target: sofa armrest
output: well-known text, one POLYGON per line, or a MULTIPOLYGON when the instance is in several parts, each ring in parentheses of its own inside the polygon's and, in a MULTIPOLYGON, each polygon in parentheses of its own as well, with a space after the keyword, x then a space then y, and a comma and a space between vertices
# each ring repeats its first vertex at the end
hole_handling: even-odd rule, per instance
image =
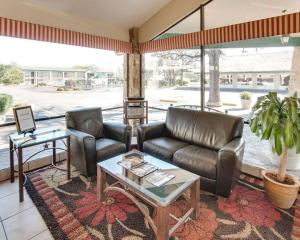
POLYGON ((72 158, 71 162, 80 172, 88 177, 95 175, 96 171, 96 142, 95 138, 91 135, 74 129, 68 129, 66 130, 70 133, 71 143, 71 154, 72 158))
POLYGON ((155 138, 161 137, 165 135, 165 123, 159 122, 160 123, 143 124, 138 126, 137 131, 137 137, 138 147, 140 151, 143 151, 143 145, 144 141, 155 138))
POLYGON ((103 123, 104 129, 104 133, 105 137, 110 138, 123 143, 126 145, 126 151, 129 151, 130 146, 131 142, 131 126, 120 123, 103 123))
POLYGON ((245 143, 242 138, 236 138, 230 142, 220 149, 218 153, 217 172, 217 177, 216 194, 228 197, 230 193, 234 180, 238 180, 240 174, 242 162, 244 151, 245 143))

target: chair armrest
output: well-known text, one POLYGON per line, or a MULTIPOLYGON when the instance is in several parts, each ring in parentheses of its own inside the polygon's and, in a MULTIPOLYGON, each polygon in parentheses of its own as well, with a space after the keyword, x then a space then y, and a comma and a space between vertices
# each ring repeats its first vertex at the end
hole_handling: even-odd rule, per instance
POLYGON ((72 158, 71 162, 80 172, 88 177, 92 176, 96 174, 96 142, 95 137, 89 134, 73 129, 68 129, 66 130, 70 133, 71 141, 71 154, 72 158))
POLYGON ((165 135, 165 123, 159 122, 160 123, 155 123, 145 124, 139 125, 137 129, 137 137, 138 147, 140 151, 143 151, 143 145, 144 141, 155 138, 161 137, 165 135))
POLYGON ((104 133, 105 137, 110 138, 123 143, 126 145, 126 151, 129 151, 130 146, 131 142, 131 126, 120 123, 103 123, 104 129, 104 133))
POLYGON ((217 182, 216 193, 223 196, 228 197, 230 194, 231 189, 233 184, 239 177, 241 169, 243 156, 244 152, 245 144, 244 140, 241 138, 236 138, 230 142, 220 149, 218 153, 217 172, 217 182))

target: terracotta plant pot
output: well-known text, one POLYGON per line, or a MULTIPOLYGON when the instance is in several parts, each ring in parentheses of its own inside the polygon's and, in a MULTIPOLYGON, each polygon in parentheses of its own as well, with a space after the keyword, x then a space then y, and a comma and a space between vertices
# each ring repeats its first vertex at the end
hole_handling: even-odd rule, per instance
POLYGON ((298 195, 299 187, 299 182, 297 178, 293 176, 289 175, 286 175, 290 178, 293 179, 293 180, 295 184, 293 185, 284 184, 277 182, 271 178, 267 176, 267 172, 268 173, 278 174, 276 170, 263 170, 262 172, 264 183, 264 187, 268 198, 271 203, 275 206, 283 209, 287 209, 291 208, 296 199, 298 195))

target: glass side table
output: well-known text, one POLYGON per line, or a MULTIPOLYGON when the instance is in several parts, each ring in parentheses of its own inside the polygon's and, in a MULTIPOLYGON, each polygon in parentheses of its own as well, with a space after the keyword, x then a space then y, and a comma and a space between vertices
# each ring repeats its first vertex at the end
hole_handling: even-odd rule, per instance
POLYGON ((11 182, 14 182, 14 153, 16 152, 18 163, 19 189, 19 201, 22 202, 24 201, 23 185, 26 180, 26 174, 25 177, 25 181, 24 180, 23 164, 30 160, 31 158, 44 151, 50 150, 52 149, 53 156, 52 161, 52 165, 56 166, 56 150, 62 150, 67 152, 67 178, 70 179, 70 159, 71 155, 70 148, 70 134, 65 130, 54 128, 42 128, 37 130, 32 133, 24 135, 16 133, 9 135, 10 151, 10 176, 11 182), (25 160, 23 158, 23 149, 35 146, 43 143, 43 149, 34 153, 25 160), (66 148, 61 148, 56 146, 56 142, 59 140, 62 140, 66 148), (48 146, 52 143, 52 145, 48 146))

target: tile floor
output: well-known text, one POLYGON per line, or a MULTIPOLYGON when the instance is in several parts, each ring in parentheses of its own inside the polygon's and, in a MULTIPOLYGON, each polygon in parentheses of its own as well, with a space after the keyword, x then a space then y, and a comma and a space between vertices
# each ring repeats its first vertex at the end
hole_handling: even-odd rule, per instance
POLYGON ((17 178, 13 184, 8 181, 0 182, 0 240, 38 240, 36 239, 48 240, 53 239, 43 219, 36 208, 25 190, 24 192, 25 196, 25 199, 23 203, 19 203, 18 196, 18 180, 17 178))

